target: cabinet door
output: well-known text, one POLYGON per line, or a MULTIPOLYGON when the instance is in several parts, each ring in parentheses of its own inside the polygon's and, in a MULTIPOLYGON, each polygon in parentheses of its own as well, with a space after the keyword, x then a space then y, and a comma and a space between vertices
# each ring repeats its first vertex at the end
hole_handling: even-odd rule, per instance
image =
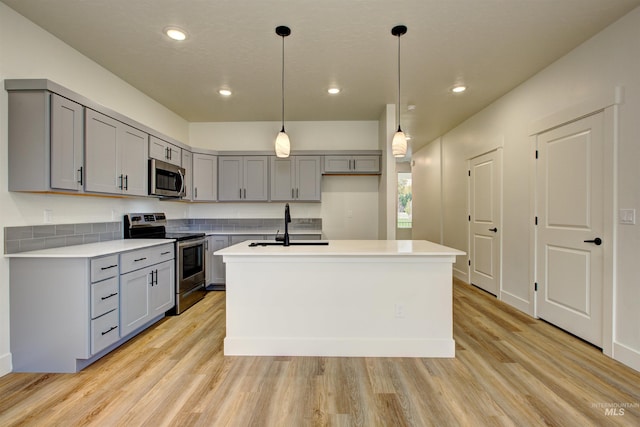
POLYGON ((295 156, 296 173, 295 199, 301 201, 321 201, 321 183, 320 156, 295 156))
POLYGON ((349 156, 325 156, 324 161, 324 173, 347 173, 351 171, 351 162, 352 158, 349 156))
POLYGON ((152 266, 152 272, 154 270, 155 280, 150 289, 150 317, 154 317, 165 312, 174 307, 175 303, 175 262, 171 260, 152 266))
POLYGON ((236 157, 228 156, 219 157, 219 188, 218 195, 220 201, 238 201, 242 199, 243 183, 243 157, 239 156, 236 157))
POLYGON ((217 251, 225 248, 229 246, 229 237, 225 235, 217 236, 208 236, 207 269, 207 285, 212 284, 224 284, 226 281, 226 274, 225 265, 223 261, 223 257, 219 255, 212 255, 217 251))
POLYGON ((149 157, 170 163, 179 166, 181 166, 182 157, 180 148, 166 141, 160 139, 154 136, 150 136, 149 141, 149 157))
POLYGON ((191 201, 193 196, 193 155, 190 151, 182 150, 182 159, 181 164, 185 171, 185 195, 183 198, 183 200, 191 201))
POLYGON ((212 155, 204 154, 193 154, 193 201, 215 201, 217 197, 217 157, 212 155))
POLYGON ((143 269, 121 275, 120 280, 120 313, 121 335, 123 337, 127 335, 139 327, 143 325, 151 318, 149 302, 150 300, 149 294, 152 280, 152 267, 148 267, 143 269))
POLYGON ((380 173, 380 156, 354 156, 352 166, 353 164, 353 171, 359 173, 380 173))
POLYGON ((295 188, 295 162, 292 157, 286 158, 278 158, 275 156, 271 156, 271 175, 270 179, 271 185, 271 190, 270 197, 272 201, 288 201, 293 200, 295 188))
POLYGON ((267 201, 269 196, 268 191, 269 187, 268 183, 269 177, 268 160, 268 156, 245 156, 243 160, 243 182, 244 186, 243 191, 243 200, 250 201, 267 201))
POLYGON ((118 157, 119 153, 118 146, 118 122, 102 114, 87 108, 85 111, 86 143, 85 147, 86 153, 86 178, 85 189, 89 191, 107 193, 120 193, 118 178, 120 174, 118 169, 119 165, 118 157))
POLYGON ((147 134, 120 122, 118 148, 119 146, 120 173, 123 177, 123 193, 131 195, 145 196, 148 195, 148 134, 147 134))
POLYGON ((84 106, 52 93, 51 101, 51 188, 77 191, 82 190, 83 182, 84 110, 84 106))

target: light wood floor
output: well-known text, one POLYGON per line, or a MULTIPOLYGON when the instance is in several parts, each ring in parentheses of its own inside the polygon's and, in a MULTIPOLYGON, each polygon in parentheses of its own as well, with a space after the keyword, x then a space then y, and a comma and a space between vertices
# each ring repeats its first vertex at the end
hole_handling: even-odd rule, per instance
POLYGON ((224 292, 210 292, 205 299, 178 317, 168 318, 78 374, 10 374, 0 378, 0 425, 72 426, 76 425, 277 426, 337 425, 352 426, 485 426, 504 425, 527 426, 547 425, 568 426, 640 425, 640 374, 602 355, 601 351, 547 324, 524 315, 471 286, 456 282, 454 286, 454 336, 457 346, 455 359, 282 357, 224 357, 222 347, 225 315, 224 292), (605 407, 617 406, 617 415, 605 415, 605 407))

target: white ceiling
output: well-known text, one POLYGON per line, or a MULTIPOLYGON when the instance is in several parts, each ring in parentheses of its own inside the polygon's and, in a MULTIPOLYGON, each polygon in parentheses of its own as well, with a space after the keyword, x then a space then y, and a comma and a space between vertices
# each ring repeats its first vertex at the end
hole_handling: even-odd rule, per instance
POLYGON ((289 25, 293 34, 285 39, 286 120, 378 120, 384 105, 397 103, 397 38, 390 34, 391 27, 404 23, 409 31, 401 38, 402 66, 401 122, 404 130, 411 135, 414 150, 444 133, 639 5, 640 0, 1 0, 9 6, 190 122, 229 121, 280 121, 281 111, 281 38, 274 33, 277 25, 289 25), (186 29, 190 38, 180 43, 167 39, 161 31, 169 25, 186 29), (453 95, 448 90, 456 83, 465 83, 469 88, 464 95, 453 95), (339 85, 343 93, 332 97, 325 92, 330 85, 339 85), (235 92, 231 98, 222 98, 216 91, 226 86, 235 92), (407 105, 416 105, 413 112, 408 111, 407 105))

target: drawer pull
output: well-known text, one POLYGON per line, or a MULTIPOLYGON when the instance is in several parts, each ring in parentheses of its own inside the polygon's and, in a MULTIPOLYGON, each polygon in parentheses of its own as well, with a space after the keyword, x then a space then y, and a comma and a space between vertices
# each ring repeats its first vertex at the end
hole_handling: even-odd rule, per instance
POLYGON ((171 251, 165 251, 167 252, 162 252, 161 255, 166 255, 171 253, 171 251))
POLYGON ((116 329, 117 329, 118 326, 112 326, 111 328, 106 331, 102 332, 101 331, 101 335, 103 335, 103 336, 116 329))
POLYGON ((118 295, 118 293, 112 293, 109 295, 101 297, 101 300, 105 300, 118 295))
POLYGON ((142 261, 148 259, 145 257, 141 257, 143 258, 135 259, 134 258, 134 262, 137 262, 142 261))
POLYGON ((109 269, 114 268, 118 266, 117 264, 113 265, 110 265, 105 267, 101 267, 101 271, 102 269, 103 271, 109 269))

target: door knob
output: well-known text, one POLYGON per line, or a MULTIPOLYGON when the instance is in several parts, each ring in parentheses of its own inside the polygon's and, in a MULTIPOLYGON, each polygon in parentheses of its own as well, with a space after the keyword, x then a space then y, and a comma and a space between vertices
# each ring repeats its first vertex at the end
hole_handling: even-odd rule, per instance
POLYGON ((498 231, 499 230, 495 227, 491 229, 488 230, 493 232, 494 232, 494 233, 498 231))
POLYGON ((602 244, 602 239, 598 237, 592 240, 584 240, 585 243, 593 243, 598 246, 602 244))

